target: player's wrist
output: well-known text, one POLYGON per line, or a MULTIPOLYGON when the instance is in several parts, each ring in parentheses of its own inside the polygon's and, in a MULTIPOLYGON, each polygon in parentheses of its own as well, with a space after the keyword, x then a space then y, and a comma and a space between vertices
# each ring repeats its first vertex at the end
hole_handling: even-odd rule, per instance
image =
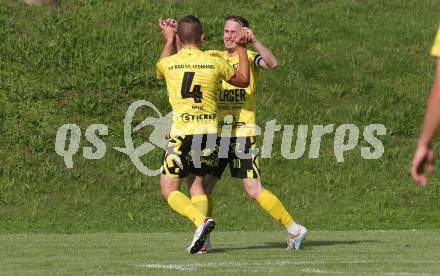
POLYGON ((236 47, 237 51, 242 51, 246 50, 246 45, 244 44, 238 44, 237 42, 236 47))
POLYGON ((174 42, 174 38, 166 38, 165 41, 166 39, 165 44, 168 45, 172 45, 174 42))
POLYGON ((421 137, 418 142, 418 146, 417 144, 418 149, 427 149, 432 147, 431 143, 432 142, 428 140, 423 138, 424 137, 421 137))

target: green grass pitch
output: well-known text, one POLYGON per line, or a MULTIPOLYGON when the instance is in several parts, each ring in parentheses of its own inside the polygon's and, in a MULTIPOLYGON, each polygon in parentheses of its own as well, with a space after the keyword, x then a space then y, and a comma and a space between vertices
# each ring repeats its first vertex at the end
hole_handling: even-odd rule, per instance
MULTIPOLYGON (((434 72, 434 62, 429 53, 438 26, 440 0, 235 0, 231 1, 161 0, 60 0, 61 8, 29 7, 20 0, 0 0, 0 275, 129 275, 172 274, 301 275, 380 275, 403 276, 436 275, 440 270, 440 190, 438 169, 432 176, 428 189, 419 189, 410 178, 409 169, 434 72), (388 135, 381 137, 385 150, 380 160, 365 160, 360 157, 360 147, 366 145, 362 138, 357 147, 345 155, 345 163, 336 163, 333 150, 334 134, 324 136, 319 159, 286 160, 280 155, 281 132, 275 136, 272 159, 261 159, 263 184, 279 197, 298 222, 307 226, 311 233, 303 251, 285 252, 285 236, 280 226, 245 196, 241 183, 225 175, 214 192, 214 211, 217 227, 212 237, 216 250, 212 255, 192 256, 184 252, 193 235, 190 223, 174 212, 160 199, 158 177, 148 177, 138 172, 129 159, 111 148, 124 146, 123 119, 129 105, 139 99, 151 101, 165 114, 169 111, 165 85, 155 79, 155 66, 163 41, 157 26, 157 18, 178 17, 193 13, 200 17, 205 27, 206 40, 202 49, 222 49, 223 19, 232 14, 245 16, 250 22, 255 35, 278 56, 279 66, 275 71, 261 73, 257 83, 257 120, 261 126, 273 118, 280 124, 300 125, 354 124, 362 130, 371 123, 386 125, 388 135), (83 132, 79 151, 74 157, 74 168, 68 170, 54 149, 57 128, 67 123, 76 123, 83 132), (102 137, 107 147, 106 156, 100 160, 85 160, 81 148, 90 146, 84 138, 84 130, 94 122, 108 125, 109 135, 102 137)), ((148 166, 157 166, 162 156, 162 150, 156 150, 143 160, 148 166)), ((137 146, 144 141, 150 129, 133 137, 137 146)), ((134 118, 138 122, 152 115, 146 112, 134 118)))
POLYGON ((60 275, 64 274, 83 275, 194 275, 195 272, 204 274, 217 275, 266 275, 270 273, 277 275, 324 275, 328 274, 347 275, 434 275, 440 272, 440 232, 432 230, 378 231, 312 231, 303 250, 292 252, 285 251, 285 232, 259 232, 251 231, 229 232, 213 232, 212 237, 215 248, 213 254, 199 255, 190 255, 184 251, 191 238, 189 233, 151 233, 147 234, 133 233, 120 234, 114 233, 59 235, 30 234, 26 235, 0 235, 0 243, 2 247, 0 254, 0 275, 60 275))
MULTIPOLYGON (((388 135, 381 137, 385 151, 380 160, 363 160, 360 155, 360 147, 366 144, 362 139, 357 147, 345 155, 345 163, 336 163, 333 150, 334 134, 324 136, 319 159, 305 157, 289 161, 280 156, 281 132, 276 135, 271 159, 261 159, 263 184, 280 198, 296 219, 313 230, 438 228, 440 224, 439 185, 437 172, 431 177, 433 185, 421 190, 410 179, 409 168, 433 75, 434 63, 429 53, 438 24, 438 0, 414 1, 349 0, 333 1, 300 0, 292 1, 226 1, 219 5, 217 1, 150 1, 82 1, 64 0, 60 10, 43 7, 29 8, 22 1, 4 0, 0 7, 0 174, 0 233, 160 232, 169 229, 189 229, 187 222, 171 211, 162 201, 158 192, 158 177, 148 177, 138 172, 128 157, 111 148, 124 146, 123 119, 129 105, 139 99, 151 101, 166 115, 169 109, 164 83, 155 79, 155 66, 163 41, 157 25, 157 18, 180 17, 189 13, 199 15, 207 31, 203 49, 219 49, 223 47, 222 38, 223 19, 226 15, 239 14, 249 18, 256 35, 278 56, 279 66, 275 71, 261 73, 258 82, 258 123, 264 127, 265 122, 276 118, 278 124, 309 125, 309 131, 314 124, 354 124, 362 130, 371 123, 384 124, 388 135), (57 129, 65 123, 76 123, 83 133, 79 150, 74 157, 74 169, 66 169, 62 158, 56 154, 54 148, 57 129), (84 137, 84 131, 92 123, 106 124, 110 131, 102 138, 107 147, 106 156, 99 160, 85 160, 81 148, 90 146, 84 137)), ((215 190, 215 217, 224 230, 278 230, 279 226, 247 199, 240 184, 226 175, 215 190)), ((142 160, 154 169, 161 162, 162 150, 155 150, 142 160)), ((137 147, 144 142, 149 130, 133 135, 137 147)), ((152 115, 145 111, 134 119, 138 122, 152 115)))

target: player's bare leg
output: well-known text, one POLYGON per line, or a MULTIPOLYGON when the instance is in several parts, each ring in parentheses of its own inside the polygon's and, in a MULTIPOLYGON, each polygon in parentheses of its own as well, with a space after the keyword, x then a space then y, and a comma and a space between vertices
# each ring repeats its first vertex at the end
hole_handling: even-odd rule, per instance
POLYGON ((258 179, 247 178, 243 178, 242 181, 245 190, 249 197, 256 200, 261 193, 262 193, 264 189, 261 183, 258 179))
POLYGON ((182 179, 178 178, 174 178, 161 174, 160 177, 160 191, 162 198, 166 201, 171 193, 180 189, 180 184, 181 186, 182 179))
POLYGON ((203 186, 204 190, 207 195, 212 195, 216 182, 217 184, 218 179, 216 176, 210 175, 206 175, 204 178, 203 182, 203 186))
POLYGON ((191 196, 191 197, 199 195, 205 195, 205 191, 203 187, 203 181, 204 177, 195 175, 191 173, 187 178, 188 186, 188 190, 191 196))
POLYGON ((215 227, 215 222, 211 218, 207 218, 191 201, 187 196, 179 191, 182 180, 178 178, 174 178, 161 174, 160 179, 161 195, 168 203, 173 210, 184 216, 193 222, 197 228, 195 232, 193 240, 188 250, 192 254, 198 252, 204 244, 207 236, 215 227))

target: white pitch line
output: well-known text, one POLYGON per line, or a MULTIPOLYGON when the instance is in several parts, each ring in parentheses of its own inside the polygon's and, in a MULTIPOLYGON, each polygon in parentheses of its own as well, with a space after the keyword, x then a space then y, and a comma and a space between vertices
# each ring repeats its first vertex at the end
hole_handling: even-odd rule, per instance
POLYGON ((146 268, 153 269, 165 269, 183 271, 194 271, 198 269, 194 265, 178 264, 146 264, 141 266, 146 268))
POLYGON ((399 276, 428 276, 432 274, 427 273, 421 273, 405 272, 388 272, 390 273, 385 273, 382 275, 399 276))
MULTIPOLYGON (((440 264, 440 261, 403 261, 395 262, 383 260, 369 260, 361 261, 363 260, 345 261, 317 261, 295 260, 290 261, 260 262, 221 262, 191 263, 162 263, 154 263, 138 265, 137 266, 149 269, 161 269, 185 271, 195 271, 204 268, 210 268, 253 267, 259 266, 262 267, 296 265, 316 265, 339 264, 388 264, 392 263, 394 264, 398 263, 405 264, 440 264)), ((410 276, 424 276, 430 274, 404 272, 400 273, 394 273, 390 272, 383 275, 410 276)), ((335 272, 323 270, 315 273, 340 274, 345 274, 342 272, 335 272)), ((312 272, 311 270, 303 272, 312 272)))
POLYGON ((331 271, 319 269, 310 269, 306 268, 308 269, 303 269, 302 272, 309 273, 327 274, 347 274, 344 272, 331 271))

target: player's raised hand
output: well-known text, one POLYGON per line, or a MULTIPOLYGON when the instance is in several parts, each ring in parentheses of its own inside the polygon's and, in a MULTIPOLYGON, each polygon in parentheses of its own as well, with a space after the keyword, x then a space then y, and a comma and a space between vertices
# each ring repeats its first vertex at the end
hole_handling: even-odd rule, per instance
POLYGON ((434 170, 435 160, 435 153, 434 149, 430 146, 426 147, 427 146, 419 146, 416 151, 415 155, 412 162, 412 175, 413 179, 417 182, 420 187, 426 187, 428 183, 427 178, 427 174, 425 169, 426 165, 428 173, 430 173, 434 170))
POLYGON ((253 43, 257 40, 256 39, 255 35, 254 35, 252 30, 246 27, 241 28, 246 31, 250 36, 251 41, 249 42, 253 43))
POLYGON ((175 19, 171 18, 166 18, 168 19, 160 20, 162 21, 162 25, 165 27, 172 27, 176 33, 177 31, 177 21, 175 19))
MULTIPOLYGON (((175 27, 173 27, 172 22, 173 19, 167 18, 169 19, 159 19, 159 26, 161 30, 163 36, 167 42, 170 42, 174 41, 175 31, 175 27)), ((176 25, 177 27, 177 22, 176 25)))
POLYGON ((251 41, 251 34, 244 29, 242 27, 236 34, 235 39, 235 43, 238 45, 243 47, 251 41))
POLYGON ((172 27, 173 28, 176 33, 177 31, 177 21, 175 19, 171 18, 169 18, 168 21, 168 25, 172 27))

